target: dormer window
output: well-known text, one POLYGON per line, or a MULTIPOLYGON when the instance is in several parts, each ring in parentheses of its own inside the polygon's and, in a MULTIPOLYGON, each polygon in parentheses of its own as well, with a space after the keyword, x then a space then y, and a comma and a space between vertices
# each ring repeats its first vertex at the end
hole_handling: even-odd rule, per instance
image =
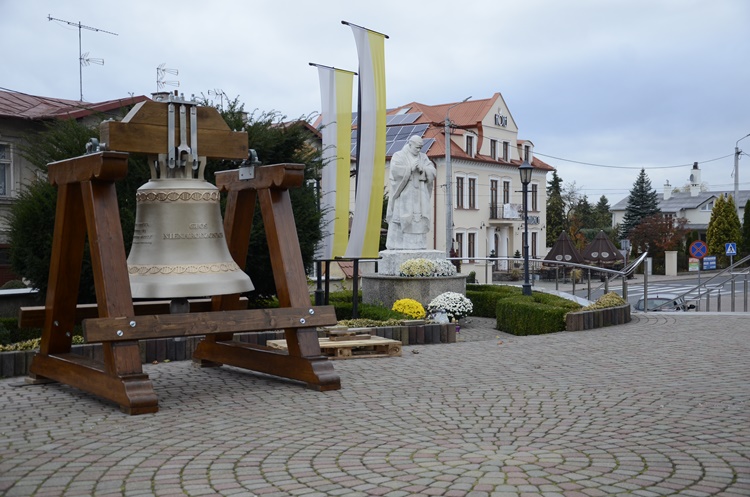
POLYGON ((470 156, 470 157, 474 157, 475 153, 474 151, 475 149, 474 135, 467 134, 465 137, 465 143, 466 145, 465 150, 466 154, 470 156))
POLYGON ((710 200, 710 201, 701 206, 701 211, 712 211, 714 206, 714 200, 710 200))

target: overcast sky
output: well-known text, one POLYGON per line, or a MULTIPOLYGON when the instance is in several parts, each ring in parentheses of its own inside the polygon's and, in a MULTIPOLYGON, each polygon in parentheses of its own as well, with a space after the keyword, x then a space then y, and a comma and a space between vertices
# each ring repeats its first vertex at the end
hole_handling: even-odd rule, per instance
MULTIPOLYGON (((381 0, 372 3, 349 0, 224 0, 131 0, 127 2, 38 0, 0 0, 0 44, 3 48, 0 88, 43 96, 79 100, 79 24, 100 30, 81 29, 82 52, 105 63, 83 67, 83 99, 92 102, 156 92, 158 65, 180 71, 164 79, 179 81, 179 91, 186 95, 222 93, 241 99, 247 110, 276 111, 292 119, 320 111, 319 80, 311 62, 357 71, 356 45, 350 28, 341 24, 342 19, 386 34, 387 105, 393 107, 414 101, 433 104, 461 101, 464 97, 483 98, 502 93, 519 128, 519 137, 533 141, 541 158, 555 167, 566 184, 574 182, 593 203, 605 194, 612 205, 626 196, 643 166, 655 189, 661 193, 665 180, 678 187, 687 183, 692 162, 700 161, 703 179, 714 190, 733 191, 734 148, 737 141, 750 133, 750 0, 485 0, 476 2, 381 0), (48 20, 48 16, 77 24, 48 20)), ((740 189, 750 189, 750 155, 740 159, 740 189)), ((750 153, 749 137, 738 144, 750 153)))

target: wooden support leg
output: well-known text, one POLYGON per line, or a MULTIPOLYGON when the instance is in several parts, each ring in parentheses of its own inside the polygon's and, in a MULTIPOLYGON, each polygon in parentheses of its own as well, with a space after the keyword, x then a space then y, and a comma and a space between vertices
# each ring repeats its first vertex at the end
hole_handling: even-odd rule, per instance
MULTIPOLYGON (((289 191, 285 189, 264 189, 259 192, 260 203, 277 291, 281 306, 296 307, 310 305, 310 297, 295 225, 287 221, 294 218, 289 191)), ((321 390, 329 390, 340 389, 340 379, 333 369, 332 365, 322 354, 315 328, 285 329, 289 356, 307 359, 317 376, 317 382, 308 382, 309 387, 321 390)))
POLYGON ((114 182, 115 177, 99 180, 90 179, 111 171, 126 171, 127 154, 110 154, 81 157, 52 165, 50 178, 58 182, 58 197, 49 282, 45 311, 45 320, 40 351, 33 360, 30 371, 37 378, 49 378, 75 387, 116 402, 126 413, 137 414, 158 411, 158 405, 156 396, 148 376, 143 373, 138 344, 134 341, 104 344, 104 363, 92 361, 70 353, 85 239, 88 232, 97 297, 99 315, 103 317, 134 315, 114 182))
POLYGON ((34 357, 30 369, 30 383, 39 383, 51 380, 62 381, 54 368, 43 366, 49 363, 46 359, 57 354, 65 354, 70 352, 72 343, 72 332, 75 321, 75 313, 85 241, 85 225, 79 221, 84 217, 82 200, 79 188, 66 184, 59 187, 56 208, 57 214, 54 228, 52 254, 45 309, 45 319, 42 331, 40 350, 34 357))
MULTIPOLYGON (((263 217, 277 291, 281 307, 309 307, 311 303, 296 230, 290 197, 284 177, 291 170, 282 165, 262 167, 257 181, 262 186, 249 182, 238 182, 237 173, 226 172, 223 181, 230 193, 227 205, 225 224, 230 250, 236 262, 244 268, 251 226, 247 219, 252 219, 256 196, 260 199, 261 212, 263 217), (273 181, 263 184, 271 176, 273 181), (240 226, 244 231, 237 231, 240 226)), ((249 345, 225 341, 220 336, 200 342, 194 354, 194 360, 198 361, 232 365, 305 382, 309 388, 323 391, 340 389, 340 379, 332 365, 321 352, 315 328, 285 329, 288 345, 288 355, 249 345)), ((221 305, 229 305, 230 300, 223 300, 221 305)))

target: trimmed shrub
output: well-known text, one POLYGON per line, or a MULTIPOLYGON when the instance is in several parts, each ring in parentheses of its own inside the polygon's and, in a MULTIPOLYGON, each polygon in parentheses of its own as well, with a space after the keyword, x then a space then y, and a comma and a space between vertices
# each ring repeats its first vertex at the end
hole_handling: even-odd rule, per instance
POLYGON ((501 299, 517 296, 521 296, 522 290, 517 287, 505 285, 476 285, 467 290, 466 295, 473 303, 473 315, 481 317, 496 318, 496 312, 497 302, 501 299))
MULTIPOLYGON (((18 320, 15 318, 0 318, 0 344, 7 345, 12 343, 30 340, 41 337, 42 332, 41 328, 18 328, 18 320)), ((80 334, 80 327, 75 327, 74 332, 80 334)))
POLYGON ((566 330, 565 316, 571 309, 566 307, 560 307, 538 302, 533 297, 521 296, 502 299, 498 301, 496 309, 497 323, 497 329, 512 334, 522 336, 544 334, 566 330))
POLYGON ((0 287, 0 289, 22 289, 29 288, 22 281, 18 280, 9 280, 0 287))

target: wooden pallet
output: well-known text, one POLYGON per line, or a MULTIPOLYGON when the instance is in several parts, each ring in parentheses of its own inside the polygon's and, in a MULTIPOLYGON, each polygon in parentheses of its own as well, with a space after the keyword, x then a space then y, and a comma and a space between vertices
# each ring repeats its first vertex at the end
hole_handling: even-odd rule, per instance
MULTIPOLYGON (((320 347, 322 353, 332 359, 338 359, 384 357, 399 357, 402 353, 402 343, 396 340, 388 339, 376 336, 369 336, 367 339, 355 340, 332 341, 327 338, 319 338, 320 347)), ((266 345, 274 349, 287 350, 286 340, 282 339, 280 340, 268 340, 266 345)))

